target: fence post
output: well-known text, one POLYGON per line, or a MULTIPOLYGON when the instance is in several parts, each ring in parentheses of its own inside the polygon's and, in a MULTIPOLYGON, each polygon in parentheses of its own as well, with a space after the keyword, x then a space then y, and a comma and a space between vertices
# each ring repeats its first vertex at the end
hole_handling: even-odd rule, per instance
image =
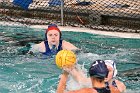
POLYGON ((63 14, 64 2, 65 1, 61 0, 61 24, 63 27, 63 19, 64 15, 63 14))

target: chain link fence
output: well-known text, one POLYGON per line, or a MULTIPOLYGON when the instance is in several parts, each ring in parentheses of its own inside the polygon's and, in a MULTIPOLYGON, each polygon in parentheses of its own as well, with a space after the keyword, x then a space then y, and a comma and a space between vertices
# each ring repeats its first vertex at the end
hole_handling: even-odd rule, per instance
POLYGON ((9 22, 14 22, 27 25, 47 25, 53 22, 59 25, 65 25, 82 27, 86 27, 94 29, 112 31, 131 32, 140 33, 140 1, 138 0, 63 0, 13 0, 0 0, 0 20, 1 22, 5 21, 11 23, 9 22))

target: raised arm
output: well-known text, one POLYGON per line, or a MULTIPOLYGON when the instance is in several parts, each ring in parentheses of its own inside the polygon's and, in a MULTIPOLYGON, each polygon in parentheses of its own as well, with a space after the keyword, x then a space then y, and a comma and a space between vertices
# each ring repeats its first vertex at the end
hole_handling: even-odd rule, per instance
POLYGON ((78 85, 79 83, 81 87, 85 88, 86 87, 90 87, 91 86, 91 82, 90 78, 87 78, 86 75, 83 74, 85 73, 75 67, 75 66, 69 68, 68 67, 66 68, 62 68, 69 73, 78 83, 78 85))
POLYGON ((66 87, 66 83, 68 76, 68 74, 65 70, 64 73, 61 75, 59 83, 57 89, 56 93, 64 93, 66 87))

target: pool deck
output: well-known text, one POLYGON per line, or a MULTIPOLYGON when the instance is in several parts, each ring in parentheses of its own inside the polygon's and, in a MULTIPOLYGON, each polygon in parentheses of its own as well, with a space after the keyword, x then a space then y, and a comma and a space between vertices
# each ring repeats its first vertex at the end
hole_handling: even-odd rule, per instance
MULTIPOLYGON (((119 37, 124 38, 135 38, 140 39, 140 33, 135 33, 121 32, 107 31, 95 30, 88 28, 73 27, 69 26, 59 26, 60 30, 63 31, 70 31, 81 32, 85 32, 93 34, 97 34, 111 36, 119 37)), ((49 26, 47 25, 31 25, 29 26, 17 23, 13 22, 10 22, 10 25, 9 22, 2 22, 1 20, 0 25, 5 26, 24 26, 26 27, 37 28, 45 29, 49 26)))
MULTIPOLYGON (((135 38, 140 39, 140 34, 139 33, 135 33, 121 32, 106 31, 95 30, 87 28, 72 27, 68 26, 59 26, 60 30, 63 31, 70 31, 81 32, 85 32, 94 34, 98 34, 103 35, 112 36, 124 38, 135 38)), ((44 26, 37 25, 33 25, 29 27, 36 28, 41 28, 45 29, 49 26, 43 25, 44 26)))

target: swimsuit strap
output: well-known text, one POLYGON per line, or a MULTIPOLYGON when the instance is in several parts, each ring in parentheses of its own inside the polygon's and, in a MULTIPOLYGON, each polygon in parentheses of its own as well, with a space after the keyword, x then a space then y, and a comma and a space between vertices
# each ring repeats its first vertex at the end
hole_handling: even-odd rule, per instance
POLYGON ((109 90, 109 86, 105 86, 107 87, 99 88, 94 87, 95 90, 99 93, 111 93, 110 88, 109 90))

